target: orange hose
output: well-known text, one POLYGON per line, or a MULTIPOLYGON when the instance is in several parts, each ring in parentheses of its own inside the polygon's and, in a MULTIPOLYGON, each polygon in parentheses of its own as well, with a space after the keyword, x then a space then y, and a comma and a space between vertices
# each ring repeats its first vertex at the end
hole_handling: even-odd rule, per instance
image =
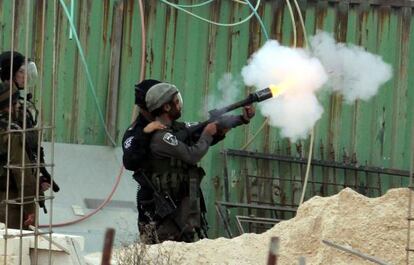
MULTIPOLYGON (((94 210, 81 218, 70 221, 55 224, 47 225, 39 225, 40 228, 51 227, 61 227, 70 225, 75 224, 81 222, 94 215, 100 210, 106 206, 111 200, 119 184, 124 170, 124 166, 121 166, 120 171, 116 179, 116 181, 111 191, 105 200, 94 210)), ((144 9, 142 1, 143 0, 139 0, 139 7, 141 19, 142 42, 141 53, 141 63, 140 80, 144 80, 145 70, 145 53, 146 35, 145 30, 144 9)))

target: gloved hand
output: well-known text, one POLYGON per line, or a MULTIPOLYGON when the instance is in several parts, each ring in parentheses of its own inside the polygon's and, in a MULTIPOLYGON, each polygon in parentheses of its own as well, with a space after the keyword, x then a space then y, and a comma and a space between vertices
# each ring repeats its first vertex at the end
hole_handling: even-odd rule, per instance
POLYGON ((255 109, 253 105, 248 105, 243 108, 243 113, 242 118, 245 124, 249 123, 251 119, 255 116, 255 109))

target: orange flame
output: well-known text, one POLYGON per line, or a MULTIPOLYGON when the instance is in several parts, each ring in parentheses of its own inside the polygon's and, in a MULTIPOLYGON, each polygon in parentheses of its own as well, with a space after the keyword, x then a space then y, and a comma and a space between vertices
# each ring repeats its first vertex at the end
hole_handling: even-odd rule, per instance
POLYGON ((277 85, 269 85, 269 90, 270 88, 273 97, 276 97, 280 95, 285 92, 288 88, 289 87, 287 83, 288 82, 284 82, 277 85))

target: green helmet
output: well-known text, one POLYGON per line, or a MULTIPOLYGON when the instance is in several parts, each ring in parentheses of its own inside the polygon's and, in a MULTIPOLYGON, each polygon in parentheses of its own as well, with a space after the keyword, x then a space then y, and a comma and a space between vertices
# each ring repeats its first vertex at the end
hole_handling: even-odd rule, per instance
POLYGON ((173 96, 177 94, 180 101, 181 106, 182 104, 182 99, 178 89, 174 85, 167 83, 158 83, 160 84, 153 85, 148 91, 145 98, 146 104, 149 112, 151 112, 159 108, 163 105, 169 102, 173 99, 173 96))

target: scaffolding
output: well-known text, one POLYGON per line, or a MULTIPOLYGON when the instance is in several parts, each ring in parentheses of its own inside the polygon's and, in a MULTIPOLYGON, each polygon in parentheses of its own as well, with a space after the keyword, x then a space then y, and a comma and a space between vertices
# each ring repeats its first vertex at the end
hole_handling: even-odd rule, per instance
MULTIPOLYGON (((54 168, 54 120, 56 76, 53 70, 52 75, 51 99, 52 111, 49 122, 44 120, 43 104, 43 89, 34 89, 43 87, 43 78, 37 79, 34 87, 28 87, 28 68, 30 51, 29 50, 29 34, 33 28, 31 22, 32 1, 24 1, 25 16, 21 16, 25 19, 24 57, 24 85, 18 100, 13 100, 12 95, 16 92, 13 67, 16 50, 21 46, 16 40, 15 24, 16 26, 18 16, 16 8, 17 1, 12 1, 10 59, 10 82, 8 82, 9 96, 8 108, 1 110, 8 115, 7 127, 3 126, 0 137, 7 138, 7 153, 7 159, 4 166, 7 176, 5 190, 5 197, 1 202, 4 215, 5 226, 1 233, 4 243, 2 264, 45 264, 44 258, 39 263, 39 246, 42 245, 42 249, 48 249, 48 264, 52 264, 52 244, 63 252, 65 248, 52 240, 53 193, 53 188, 49 189, 48 195, 43 195, 41 184, 41 172, 50 171, 50 184, 53 184, 54 168), (41 145, 45 131, 50 135, 51 148, 50 163, 44 163, 41 145), (39 219, 39 205, 43 203, 45 212, 47 202, 49 211, 49 223, 44 230, 40 230, 39 219), (12 230, 10 221, 17 208, 20 213, 18 217, 20 222, 17 228, 14 223, 12 230), (35 212, 32 220, 23 209, 30 206, 34 206, 35 212), (17 198, 11 191, 13 180, 18 180, 17 191, 17 198), (26 249, 29 244, 34 245, 32 254, 26 249), (37 101, 36 105, 30 100, 33 92, 37 101), (15 152, 21 153, 21 157, 16 157, 15 152), (30 181, 36 187, 28 186, 30 181), (35 149, 31 154, 31 147, 35 149), (15 150, 20 146, 21 150, 15 150), (30 191, 30 195, 26 192, 30 191)), ((46 1, 40 1, 37 5, 41 17, 36 19, 41 23, 36 25, 41 36, 35 36, 45 40, 46 1)), ((39 76, 42 77, 44 73, 44 56, 45 44, 42 40, 36 50, 39 68, 39 76)), ((52 65, 56 68, 55 51, 53 46, 52 65)), ((56 0, 53 6, 54 15, 56 13, 56 0)), ((56 14, 53 21, 56 23, 56 14)), ((1 141, 4 146, 6 141, 1 141)))
POLYGON ((411 231, 414 219, 413 210, 413 204, 414 182, 414 126, 413 124, 411 136, 412 134, 411 141, 411 158, 409 179, 408 192, 409 192, 408 196, 408 200, 407 229, 407 235, 406 256, 406 264, 409 265, 410 263, 410 258, 412 254, 413 256, 414 250, 414 246, 412 245, 412 241, 411 239, 412 235, 411 231))

